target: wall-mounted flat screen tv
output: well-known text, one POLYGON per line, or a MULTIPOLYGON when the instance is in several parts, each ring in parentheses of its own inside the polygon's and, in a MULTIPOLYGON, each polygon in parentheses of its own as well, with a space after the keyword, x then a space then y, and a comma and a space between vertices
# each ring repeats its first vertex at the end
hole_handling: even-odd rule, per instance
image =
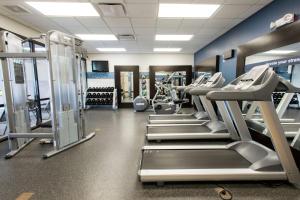
POLYGON ((94 60, 93 62, 92 60, 92 72, 109 72, 109 66, 108 61, 98 61, 94 60))

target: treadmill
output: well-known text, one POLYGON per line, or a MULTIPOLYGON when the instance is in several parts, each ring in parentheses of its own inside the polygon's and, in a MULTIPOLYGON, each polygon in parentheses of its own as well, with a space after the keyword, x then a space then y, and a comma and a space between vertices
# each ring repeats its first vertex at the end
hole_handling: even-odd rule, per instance
POLYGON ((159 182, 157 183, 176 181, 256 181, 279 180, 286 180, 295 185, 300 184, 300 175, 283 130, 271 99, 271 95, 279 81, 278 77, 272 69, 267 66, 258 66, 253 68, 247 73, 241 76, 220 90, 212 91, 207 94, 207 98, 211 100, 223 100, 228 102, 228 106, 231 107, 232 116, 241 137, 241 141, 237 141, 226 145, 203 145, 181 146, 144 146, 138 174, 141 182, 159 182), (252 140, 249 130, 243 117, 238 101, 257 101, 261 110, 266 125, 270 131, 271 138, 276 151, 274 151, 252 140))
POLYGON ((187 124, 189 123, 181 124, 148 124, 146 136, 147 140, 155 140, 159 141, 164 140, 180 140, 203 139, 225 139, 238 140, 239 138, 233 123, 231 119, 230 114, 224 101, 215 101, 223 121, 221 121, 216 113, 214 108, 211 102, 204 95, 211 90, 222 87, 225 81, 221 73, 215 73, 206 83, 199 86, 190 90, 190 94, 194 95, 199 97, 210 119, 209 121, 204 121, 200 124, 187 124), (201 93, 198 92, 199 89, 201 93), (205 91, 205 93, 202 92, 205 91))
MULTIPOLYGON (((192 96, 194 102, 196 106, 197 112, 192 113, 188 114, 176 114, 178 113, 172 114, 160 114, 162 115, 157 114, 149 115, 149 116, 148 120, 149 124, 166 124, 173 123, 177 124, 186 123, 201 123, 206 120, 207 121, 208 120, 208 116, 206 112, 204 110, 200 102, 200 98, 197 96, 192 96)), ((207 79, 204 74, 202 75, 197 78, 194 83, 191 84, 187 86, 178 86, 174 88, 178 91, 184 91, 184 93, 189 94, 189 91, 194 88, 200 85, 205 83, 207 79)))
MULTIPOLYGON (((276 109, 277 114, 285 131, 285 136, 290 139, 292 139, 296 137, 300 133, 299 126, 300 128, 300 124, 299 122, 295 122, 295 119, 293 119, 287 120, 283 118, 284 114, 286 111, 289 105, 295 94, 300 93, 300 88, 296 87, 290 82, 280 77, 280 80, 275 92, 284 92, 284 94, 281 100, 277 106, 276 109), (283 121, 281 120, 284 119, 283 121)), ((254 114, 250 115, 246 115, 245 117, 247 122, 253 123, 257 123, 259 125, 264 126, 263 124, 263 120, 252 119, 252 121, 250 117, 254 114)), ((262 132, 263 134, 268 135, 269 135, 268 129, 266 127, 262 132)), ((256 102, 252 103, 253 106, 254 104, 255 110, 256 110, 258 106, 256 102)))

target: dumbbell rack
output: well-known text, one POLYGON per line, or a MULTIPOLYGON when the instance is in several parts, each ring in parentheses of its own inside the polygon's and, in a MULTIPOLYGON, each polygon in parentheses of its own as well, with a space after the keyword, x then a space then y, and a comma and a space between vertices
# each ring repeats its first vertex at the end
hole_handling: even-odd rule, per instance
POLYGON ((115 88, 113 87, 90 87, 87 89, 86 102, 86 106, 90 108, 95 107, 110 108, 114 109, 118 108, 116 106, 116 95, 117 93, 115 88))
MULTIPOLYGON (((283 92, 273 92, 273 101, 275 105, 278 105, 280 102, 285 93, 283 92)), ((297 94, 295 94, 289 105, 291 107, 297 107, 295 108, 299 107, 299 102, 297 96, 297 94)))

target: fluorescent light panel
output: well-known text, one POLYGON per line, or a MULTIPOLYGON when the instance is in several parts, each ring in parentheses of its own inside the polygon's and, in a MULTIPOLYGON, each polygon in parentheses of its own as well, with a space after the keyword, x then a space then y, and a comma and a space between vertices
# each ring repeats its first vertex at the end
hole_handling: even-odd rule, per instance
MULTIPOLYGON (((35 51, 38 52, 42 51, 46 51, 46 48, 42 47, 35 47, 35 51)), ((27 47, 22 48, 27 51, 30 51, 30 49, 31 48, 27 47)))
POLYGON ((153 51, 156 52, 180 52, 181 50, 181 48, 154 48, 153 51))
POLYGON ((188 41, 192 39, 193 35, 160 35, 158 34, 155 36, 155 40, 162 41, 188 41))
POLYGON ((29 2, 25 2, 43 14, 49 16, 65 16, 69 17, 76 16, 99 16, 98 12, 95 9, 90 3, 67 2, 29 2))
POLYGON ((158 17, 165 18, 208 18, 212 16, 220 6, 221 5, 215 4, 159 4, 159 8, 158 17))
POLYGON ((271 50, 263 53, 268 54, 289 54, 294 53, 297 51, 291 50, 271 50))
POLYGON ((98 51, 105 52, 124 52, 127 50, 124 48, 97 48, 98 51))
POLYGON ((76 34, 76 36, 83 40, 101 41, 104 40, 102 41, 118 40, 116 36, 112 34, 76 34))

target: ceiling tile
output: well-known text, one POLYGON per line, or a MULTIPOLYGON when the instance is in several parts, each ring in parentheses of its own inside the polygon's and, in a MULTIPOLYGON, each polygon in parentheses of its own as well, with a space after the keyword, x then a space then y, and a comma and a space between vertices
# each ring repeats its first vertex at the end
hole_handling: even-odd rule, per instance
POLYGON ((127 4, 126 8, 129 17, 157 17, 158 9, 158 5, 156 4, 127 4))
POLYGON ((77 26, 79 27, 65 27, 65 29, 67 29, 70 33, 75 34, 86 34, 90 33, 89 30, 88 31, 85 27, 81 26, 77 26))
POLYGON ((178 29, 179 28, 173 27, 175 28, 169 27, 162 28, 158 27, 156 33, 159 34, 169 34, 167 35, 171 34, 169 35, 173 34, 177 34, 176 33, 178 29))
POLYGON ((76 20, 77 20, 83 25, 87 27, 101 27, 106 26, 106 25, 103 20, 99 17, 77 17, 76 20))
POLYGON ((134 28, 134 32, 137 34, 146 35, 152 35, 156 33, 156 29, 154 28, 134 28))
POLYGON ((114 34, 132 34, 134 33, 131 27, 122 27, 120 28, 116 27, 112 27, 111 30, 114 34))
POLYGON ((194 0, 193 3, 203 3, 218 4, 223 4, 224 2, 224 0, 208 0, 210 1, 206 0, 194 0))
POLYGON ((194 34, 198 33, 201 29, 198 27, 187 27, 185 28, 181 27, 177 29, 176 34, 194 34))
POLYGON ((135 27, 155 27, 156 25, 156 18, 131 18, 131 22, 134 28, 135 27))
POLYGON ((119 41, 120 44, 128 46, 137 46, 137 41, 119 41))
POLYGON ((251 7, 250 5, 224 5, 215 13, 217 14, 213 15, 213 18, 237 18, 241 15, 251 7))
POLYGON ((260 5, 255 5, 251 6, 248 10, 242 13, 239 17, 240 18, 245 18, 245 19, 249 17, 257 12, 264 7, 266 6, 264 5, 262 5, 258 4, 260 5))
POLYGON ((190 28, 191 27, 202 27, 205 22, 207 22, 207 20, 201 19, 183 19, 180 27, 184 28, 186 27, 190 28))
POLYGON ((125 0, 126 3, 158 3, 159 0, 125 0))
POLYGON ((64 27, 77 27, 82 25, 74 18, 72 17, 50 17, 52 18, 48 18, 50 19, 56 23, 64 27))
POLYGON ((121 46, 119 41, 102 41, 101 43, 102 45, 100 46, 105 47, 123 47, 121 46))
POLYGON ((256 3, 257 3, 258 0, 224 0, 224 2, 222 3, 227 4, 232 4, 247 5, 252 5, 256 3))
POLYGON ((160 0, 159 3, 194 3, 194 0, 160 0))
POLYGON ((243 21, 240 19, 210 19, 208 20, 207 21, 207 22, 203 24, 202 28, 224 28, 230 25, 230 24, 237 23, 243 21))
POLYGON ((158 19, 157 22, 157 27, 160 28, 169 27, 169 28, 173 27, 171 28, 175 28, 179 27, 180 23, 181 25, 182 19, 158 19))
POLYGON ((38 18, 34 16, 22 16, 22 20, 24 20, 28 23, 25 24, 30 25, 37 27, 42 31, 46 32, 50 30, 54 30, 65 31, 67 30, 63 27, 52 21, 48 18, 41 16, 38 18))
POLYGON ((256 4, 262 4, 266 5, 274 1, 272 0, 258 0, 256 4))
POLYGON ((120 18, 82 17, 65 18, 53 17, 47 17, 25 4, 23 0, 0 0, 0 5, 7 4, 16 4, 24 6, 33 13, 25 15, 17 15, 0 8, 0 13, 28 26, 45 32, 49 30, 59 30, 68 33, 83 33, 106 34, 135 34, 137 41, 88 41, 84 43, 89 52, 93 52, 98 53, 96 47, 123 47, 127 49, 127 53, 135 52, 140 53, 153 53, 153 47, 181 47, 183 53, 192 53, 198 50, 212 41, 266 5, 272 0, 63 0, 66 1, 74 1, 98 3, 100 2, 121 3, 125 5, 128 12, 128 17, 120 18), (157 19, 158 3, 209 3, 222 4, 220 10, 210 19, 157 19), (193 34, 194 36, 191 41, 185 42, 155 41, 155 33, 168 34, 193 34))
POLYGON ((106 27, 87 27, 88 31, 92 34, 110 34, 112 33, 111 30, 106 27))
POLYGON ((153 33, 153 35, 141 35, 137 34, 136 36, 136 40, 139 42, 151 42, 152 43, 153 42, 155 37, 153 33))
POLYGON ((95 48, 103 46, 103 43, 100 41, 84 41, 84 45, 89 45, 87 46, 95 48))
POLYGON ((104 19, 109 27, 131 27, 131 24, 129 19, 127 18, 104 18, 104 19))

